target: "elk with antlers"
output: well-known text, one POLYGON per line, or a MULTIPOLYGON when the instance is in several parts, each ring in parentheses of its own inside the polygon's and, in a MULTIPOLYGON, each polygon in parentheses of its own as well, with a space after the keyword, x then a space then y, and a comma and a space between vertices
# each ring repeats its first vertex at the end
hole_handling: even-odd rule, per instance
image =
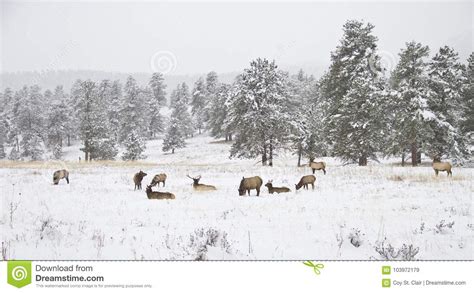
POLYGON ((187 177, 193 180, 193 188, 198 191, 212 191, 216 190, 216 187, 212 185, 208 185, 199 183, 200 178, 201 180, 201 175, 199 175, 196 177, 192 177, 188 175, 187 176, 187 177))

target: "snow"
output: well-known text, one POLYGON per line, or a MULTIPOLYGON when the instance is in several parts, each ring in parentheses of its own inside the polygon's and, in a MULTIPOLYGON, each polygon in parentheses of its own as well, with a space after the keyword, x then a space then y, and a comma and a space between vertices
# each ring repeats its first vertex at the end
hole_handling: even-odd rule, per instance
POLYGON ((275 167, 263 167, 254 160, 232 160, 228 159, 230 144, 202 135, 188 140, 186 148, 177 150, 173 155, 162 152, 162 140, 149 141, 145 153, 147 160, 139 162, 78 163, 77 158, 81 155, 78 145, 65 148, 66 158, 64 162, 15 163, 0 161, 0 188, 2 213, 0 218, 1 240, 6 248, 6 257, 12 259, 217 259, 382 259, 375 247, 389 244, 398 249, 404 244, 420 247, 415 259, 472 259, 474 227, 472 221, 472 199, 474 168, 454 168, 452 179, 442 172, 438 178, 428 164, 414 168, 397 166, 398 159, 362 167, 352 165, 342 166, 341 162, 331 158, 317 158, 327 163, 327 176, 318 170, 315 190, 294 192, 294 185, 300 177, 312 173, 308 167, 296 167, 297 157, 283 152, 274 161, 275 167), (158 189, 175 193, 176 200, 148 200, 144 191, 134 191, 132 176, 141 169, 148 174, 143 183, 144 188, 155 174, 163 172, 169 176, 165 186, 158 189), (259 196, 238 196, 237 188, 242 177, 260 175, 265 183, 272 178, 275 186, 289 186, 293 192, 271 196, 265 187, 259 196), (193 176, 202 175, 201 183, 212 184, 218 188, 216 192, 194 192, 187 174, 193 176), (70 185, 63 181, 57 186, 52 185, 52 171, 66 167, 70 172, 70 185), (17 208, 14 212, 10 222, 10 206, 17 208), (362 244, 358 247, 353 245, 355 239, 362 244))

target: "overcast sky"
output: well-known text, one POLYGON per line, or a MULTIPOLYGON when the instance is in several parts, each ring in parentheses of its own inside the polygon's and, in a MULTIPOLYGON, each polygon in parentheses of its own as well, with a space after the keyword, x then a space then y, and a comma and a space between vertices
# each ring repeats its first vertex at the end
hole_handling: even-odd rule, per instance
POLYGON ((116 3, 42 3, 2 2, 1 28, 2 56, 1 70, 8 71, 71 69, 88 69, 127 72, 150 72, 154 69, 159 69, 157 52, 162 52, 174 64, 162 67, 173 74, 187 74, 208 72, 214 70, 220 73, 238 71, 246 67, 251 59, 258 57, 276 59, 278 64, 285 66, 324 67, 328 65, 330 53, 337 45, 342 33, 342 25, 348 19, 363 19, 374 24, 379 46, 386 63, 395 62, 395 57, 407 41, 415 40, 430 46, 432 53, 445 44, 452 46, 457 50, 464 61, 473 48, 473 6, 471 1, 453 3, 403 2, 308 3, 141 3, 128 2, 116 3))

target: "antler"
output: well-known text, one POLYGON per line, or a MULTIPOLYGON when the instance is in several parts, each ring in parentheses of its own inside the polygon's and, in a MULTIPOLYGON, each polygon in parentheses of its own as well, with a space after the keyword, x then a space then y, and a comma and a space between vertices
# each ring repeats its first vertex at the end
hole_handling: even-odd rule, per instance
POLYGON ((195 178, 198 179, 202 178, 201 177, 201 175, 199 175, 195 178))
POLYGON ((191 179, 193 180, 195 179, 187 174, 186 176, 191 179))

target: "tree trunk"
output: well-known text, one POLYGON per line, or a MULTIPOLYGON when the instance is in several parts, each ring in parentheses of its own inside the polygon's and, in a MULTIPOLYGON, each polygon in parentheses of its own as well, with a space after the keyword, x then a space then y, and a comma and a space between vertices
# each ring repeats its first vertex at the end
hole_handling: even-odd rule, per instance
POLYGON ((412 166, 417 166, 418 162, 417 157, 417 152, 418 154, 416 143, 412 143, 411 146, 411 156, 412 166))
POLYGON ((201 128, 198 128, 198 133, 201 134, 201 128))
POLYGON ((272 167, 273 165, 273 144, 272 139, 270 139, 269 152, 269 166, 272 167))
POLYGON ((267 156, 266 154, 267 148, 265 144, 263 148, 262 159, 262 165, 265 166, 267 165, 267 156))
POLYGON ((297 166, 300 167, 301 167, 302 150, 302 147, 300 143, 298 146, 298 162, 297 166))
POLYGON ((417 163, 420 164, 421 164, 421 151, 418 151, 417 154, 416 159, 417 157, 417 163))
POLYGON ((67 135, 67 145, 70 146, 71 146, 70 137, 70 135, 67 135))
POLYGON ((402 164, 401 162, 403 168, 404 165, 405 167, 405 154, 403 151, 402 156, 402 164))
POLYGON ((359 159, 359 163, 358 161, 359 166, 367 166, 367 157, 364 155, 362 155, 359 159))
POLYGON ((173 155, 175 151, 175 150, 173 147, 172 152, 173 155))
POLYGON ((232 134, 229 134, 229 141, 232 141, 232 134))

